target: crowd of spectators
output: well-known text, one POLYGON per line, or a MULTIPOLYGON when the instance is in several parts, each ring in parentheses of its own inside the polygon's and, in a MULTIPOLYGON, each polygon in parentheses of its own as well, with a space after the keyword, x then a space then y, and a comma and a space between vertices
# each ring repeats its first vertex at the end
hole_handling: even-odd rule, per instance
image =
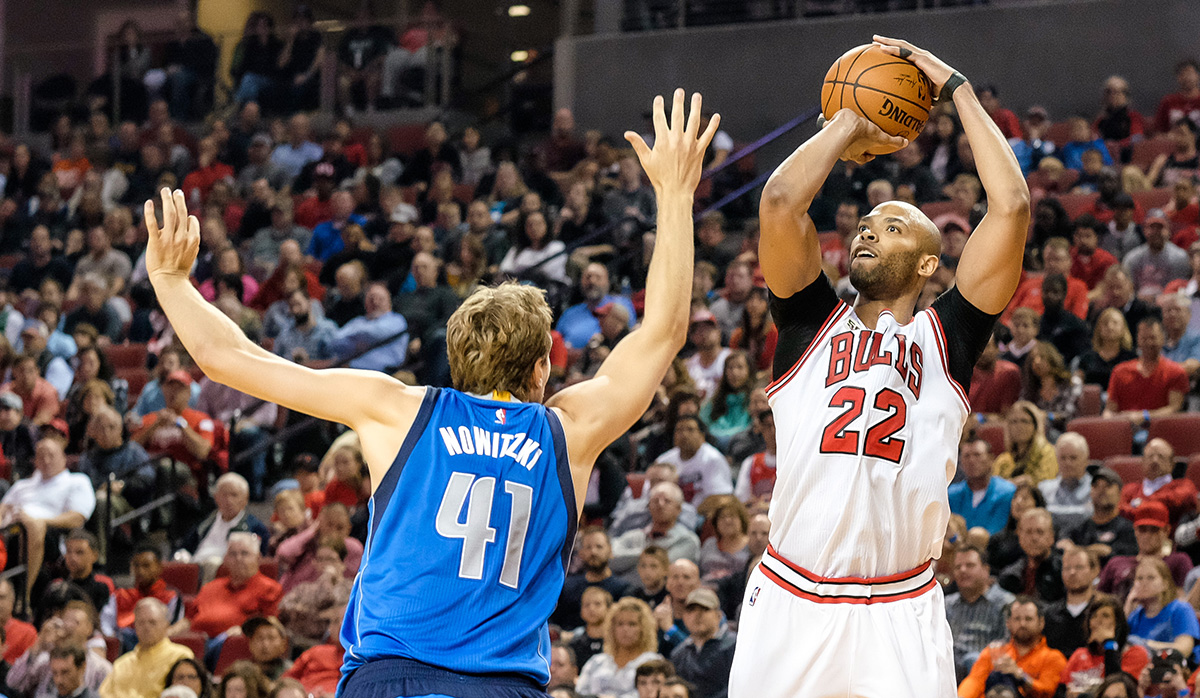
MULTIPOLYGON (((312 17, 301 7, 285 42, 265 14, 253 17, 238 51, 234 116, 197 121, 193 97, 204 66, 164 65, 159 85, 142 72, 146 117, 111 126, 99 101, 85 119, 55 120, 49 148, 5 138, 0 143, 0 244, 6 275, 0 290, 0 513, 7 567, 27 564, 29 573, 0 583, 0 677, 14 696, 280 696, 333 694, 342 657, 337 630, 362 553, 371 483, 356 436, 214 383, 194 369, 147 284, 142 203, 163 186, 182 189, 202 227, 195 286, 253 340, 291 362, 384 371, 410 384, 449 385, 444 325, 459 303, 478 286, 512 278, 543 287, 555 314, 550 392, 592 375, 642 312, 646 266, 654 247, 655 199, 634 156, 606 134, 578 129, 570 109, 555 112, 550 134, 527 142, 487 141, 479 129, 428 122, 416 147, 391 151, 392 138, 344 116, 319 133, 306 109, 323 48, 307 39, 312 17), (168 494, 172 505, 110 529, 107 522, 168 494)), ((1200 354, 1199 69, 1186 61, 1177 70, 1179 87, 1150 119, 1134 111, 1125 80, 1107 80, 1098 118, 1063 121, 1055 142, 1048 113, 1035 105, 1018 119, 990 85, 976 88, 1026 170, 1036 202, 1022 283, 977 366, 970 388, 972 413, 949 498, 953 515, 937 570, 945 590, 962 696, 1183 696, 1200 637, 1200 510, 1179 442, 1151 437, 1160 421, 1196 409, 1200 354), (1093 455, 1097 434, 1072 430, 1076 416, 1106 416, 1105 431, 1129 434, 1123 468, 1093 455)), ((775 423, 765 395, 777 339, 758 262, 756 220, 712 211, 698 217, 690 340, 641 421, 600 456, 589 488, 572 568, 553 618, 552 691, 557 695, 724 698, 746 578, 766 548, 775 468, 775 423)), ((971 152, 953 112, 940 107, 922 137, 890 158, 837 166, 812 208, 827 273, 849 301, 848 248, 868 207, 894 198, 924 207, 944 234, 943 262, 919 302, 922 307, 951 285, 962 245, 987 209, 971 152)), ((397 42, 363 23, 338 48, 344 103, 373 107, 420 57, 416 36, 397 42)), ((715 172, 735 147, 721 132, 706 163, 715 172)), ((198 29, 181 18, 179 44, 205 46, 198 29)))

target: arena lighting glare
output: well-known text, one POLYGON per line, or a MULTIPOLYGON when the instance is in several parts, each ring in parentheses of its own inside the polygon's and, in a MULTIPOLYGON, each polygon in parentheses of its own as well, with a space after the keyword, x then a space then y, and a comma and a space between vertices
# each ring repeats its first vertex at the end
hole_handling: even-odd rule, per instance
POLYGON ((512 62, 525 62, 529 57, 529 52, 526 50, 518 50, 514 51, 510 54, 510 58, 512 62))
POLYGON ((530 15, 531 11, 530 6, 523 4, 516 4, 510 6, 508 9, 508 15, 511 17, 525 17, 530 15))

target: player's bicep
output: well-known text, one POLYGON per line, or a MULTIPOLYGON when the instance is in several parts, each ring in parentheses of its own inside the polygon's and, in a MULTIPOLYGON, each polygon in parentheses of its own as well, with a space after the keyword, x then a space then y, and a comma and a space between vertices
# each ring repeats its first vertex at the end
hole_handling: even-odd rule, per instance
POLYGON ((1027 209, 1024 215, 988 212, 965 244, 957 270, 955 283, 966 300, 986 313, 1001 313, 1008 304, 1019 284, 1029 219, 1027 209))
POLYGON ((781 296, 788 296, 801 290, 813 282, 821 271, 822 258, 816 228, 806 210, 798 212, 794 207, 784 202, 773 202, 765 197, 760 205, 760 216, 759 263, 768 286, 781 296))

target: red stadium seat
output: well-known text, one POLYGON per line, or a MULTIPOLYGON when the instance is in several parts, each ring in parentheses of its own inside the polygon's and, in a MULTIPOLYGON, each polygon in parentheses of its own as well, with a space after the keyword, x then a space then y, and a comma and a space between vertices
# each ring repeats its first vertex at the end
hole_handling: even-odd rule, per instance
POLYGON ((1152 139, 1140 141, 1134 144, 1130 163, 1146 172, 1156 158, 1162 154, 1169 155, 1174 149, 1174 144, 1168 137, 1157 137, 1152 139))
POLYGON ((645 473, 628 473, 626 477, 628 486, 629 487, 634 498, 640 498, 646 479, 645 473))
POLYGON ((116 377, 125 380, 128 384, 128 401, 132 404, 140 394, 145 386, 150 381, 150 373, 146 368, 119 368, 115 370, 116 377))
POLYGON ((1103 460, 1104 467, 1110 468, 1118 474, 1124 483, 1128 484, 1142 480, 1144 471, 1143 470, 1142 458, 1140 456, 1124 455, 1126 456, 1111 456, 1103 460))
POLYGON ((1102 460, 1111 456, 1128 455, 1132 453, 1132 426, 1126 418, 1080 417, 1067 422, 1067 431, 1077 432, 1088 441, 1091 459, 1102 460))
POLYGON ((992 455, 998 455, 1005 451, 1005 447, 1004 428, 1003 424, 995 423, 982 425, 978 427, 975 433, 977 438, 987 441, 991 449, 992 455))
POLYGON ((1162 187, 1131 194, 1135 202, 1143 211, 1148 212, 1153 209, 1165 207, 1172 197, 1172 188, 1162 187))
POLYGON ((207 635, 203 633, 192 631, 188 631, 177 635, 171 638, 172 641, 185 646, 192 650, 195 657, 201 660, 204 656, 208 639, 207 635))
POLYGON ((1086 194, 1064 194, 1056 196, 1065 209, 1068 215, 1072 220, 1091 210, 1098 198, 1098 194, 1092 193, 1086 194))
POLYGON ((120 655, 120 640, 115 637, 111 637, 105 636, 106 650, 106 655, 109 662, 114 662, 120 655))
POLYGON ((221 648, 214 674, 218 676, 222 675, 227 668, 236 661, 246 659, 252 659, 247 639, 244 635, 228 636, 221 648))
POLYGON ((1193 456, 1188 463, 1185 476, 1195 484, 1200 491, 1200 454, 1198 454, 1193 456))
POLYGON ((129 344, 111 345, 105 350, 108 359, 114 369, 131 369, 144 368, 146 364, 147 346, 143 343, 127 343, 129 344))
POLYGON ((943 214, 952 213, 959 213, 958 205, 954 202, 948 201, 935 201, 923 204, 919 207, 932 221, 943 214))
POLYGON ((168 561, 163 564, 162 578, 168 587, 172 587, 183 594, 196 594, 200 587, 200 568, 198 564, 172 561, 168 561))
POLYGON ((1102 386, 1094 384, 1088 384, 1083 386, 1081 393, 1077 401, 1077 412, 1080 417, 1093 417, 1098 416, 1102 413, 1103 403, 1103 390, 1102 386))
POLYGON ((387 130, 386 139, 392 154, 401 156, 406 159, 410 158, 425 145, 424 135, 426 128, 424 124, 403 124, 394 126, 387 130))
POLYGON ((1060 121, 1051 124, 1047 129, 1043 138, 1054 143, 1056 147, 1061 149, 1066 143, 1070 142, 1071 136, 1071 121, 1060 121))
POLYGON ((1150 423, 1148 431, 1149 438, 1161 438, 1167 441, 1175 451, 1176 458, 1187 458, 1200 453, 1200 413, 1181 413, 1153 418, 1150 423))

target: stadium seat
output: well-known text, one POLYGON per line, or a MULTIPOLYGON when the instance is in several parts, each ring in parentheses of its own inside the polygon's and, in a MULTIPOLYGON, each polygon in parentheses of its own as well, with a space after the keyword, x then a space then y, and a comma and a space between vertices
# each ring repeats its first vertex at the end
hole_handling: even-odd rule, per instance
POLYGON ((409 159, 425 145, 424 133, 426 128, 424 124, 403 124, 390 127, 386 133, 386 139, 391 153, 409 159))
POLYGON ((243 635, 228 636, 222 646, 215 669, 214 674, 220 676, 236 661, 246 659, 252 659, 247 638, 243 635))
POLYGON ((196 658, 201 659, 204 657, 208 638, 206 634, 200 632, 188 631, 177 635, 171 638, 172 641, 185 646, 192 650, 196 658))
POLYGON ((1072 220, 1091 210, 1095 202, 1098 198, 1098 194, 1092 193, 1086 194, 1063 194, 1056 197, 1065 209, 1068 215, 1072 220))
POLYGON ((1184 475, 1195 484, 1199 491, 1200 489, 1200 454, 1192 456, 1188 464, 1184 475))
POLYGON ((645 473, 628 473, 626 476, 628 487, 629 487, 634 498, 640 498, 646 479, 645 473))
POLYGON ((1141 456, 1123 455, 1125 456, 1111 456, 1103 460, 1104 467, 1110 468, 1120 476, 1123 482, 1127 484, 1140 481, 1143 477, 1143 466, 1141 456))
POLYGON ((1172 197, 1172 189, 1168 187, 1162 187, 1134 193, 1133 192, 1132 197, 1137 205, 1140 206, 1143 211, 1148 212, 1152 209, 1165 207, 1172 197))
POLYGON ((1059 121, 1051 124, 1047 129, 1043 138, 1052 142, 1057 148, 1061 149, 1066 143, 1070 142, 1071 132, 1071 121, 1059 121))
POLYGON ((1077 432, 1088 441, 1090 454, 1092 459, 1102 460, 1111 456, 1131 455, 1133 442, 1132 426, 1126 418, 1080 417, 1067 422, 1067 431, 1077 432))
POLYGON ((1149 424, 1148 433, 1149 438, 1161 438, 1167 441, 1175 451, 1176 457, 1181 458, 1186 458, 1200 453, 1200 413, 1182 413, 1153 418, 1149 424))
POLYGON ((954 202, 950 201, 936 201, 923 204, 919 208, 932 220, 946 213, 959 213, 958 205, 954 202))
POLYGON ((128 400, 131 406, 134 403, 150 379, 150 374, 148 370, 143 367, 135 368, 117 368, 115 371, 116 377, 126 381, 128 384, 128 400))
POLYGON ((126 343, 128 344, 110 345, 105 351, 108 359, 114 369, 137 369, 146 367, 147 345, 143 343, 126 343))
POLYGON ((1170 154, 1174 149, 1174 145, 1170 138, 1163 137, 1157 137, 1152 139, 1140 141, 1134 144, 1131 159, 1131 164, 1145 171, 1160 154, 1170 154))
POLYGON ((976 437, 987 441, 993 455, 998 455, 1005 451, 1005 447, 1004 428, 1003 424, 995 423, 980 426, 975 430, 976 437))
POLYGON ((1081 393, 1077 401, 1077 412, 1080 417, 1093 417, 1098 416, 1102 413, 1103 405, 1103 387, 1095 384, 1088 384, 1083 386, 1081 393))
POLYGON ((106 650, 106 655, 109 662, 114 662, 120 655, 120 640, 116 637, 105 636, 106 650))
POLYGON ((168 561, 163 564, 162 578, 168 587, 172 587, 183 594, 196 594, 200 587, 200 568, 198 564, 173 561, 168 561))

